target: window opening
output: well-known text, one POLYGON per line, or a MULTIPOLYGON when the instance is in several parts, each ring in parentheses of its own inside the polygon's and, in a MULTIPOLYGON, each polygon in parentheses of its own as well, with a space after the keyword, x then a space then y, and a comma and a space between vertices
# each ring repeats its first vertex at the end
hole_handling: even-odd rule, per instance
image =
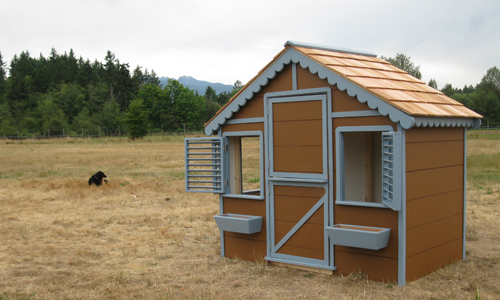
POLYGON ((381 142, 381 132, 344 132, 344 170, 345 168, 344 178, 345 200, 354 201, 382 203, 382 165, 381 142))
POLYGON ((337 185, 336 204, 376 207, 388 207, 394 210, 401 210, 402 184, 401 134, 393 131, 390 126, 359 126, 357 127, 340 127, 336 129, 336 162, 337 172, 336 181, 337 185))
POLYGON ((233 136, 229 138, 229 159, 230 163, 229 180, 229 192, 236 195, 241 194, 247 195, 260 196, 261 186, 261 153, 260 140, 259 136, 233 136))

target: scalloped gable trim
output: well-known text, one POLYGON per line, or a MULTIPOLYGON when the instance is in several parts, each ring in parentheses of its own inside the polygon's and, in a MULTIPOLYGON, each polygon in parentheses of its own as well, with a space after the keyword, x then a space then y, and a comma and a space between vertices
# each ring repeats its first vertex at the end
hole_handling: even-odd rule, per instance
POLYGON ((273 62, 259 75, 217 115, 206 125, 205 132, 208 135, 213 135, 237 112, 257 93, 282 71, 286 65, 293 63, 298 63, 303 68, 307 68, 312 74, 316 74, 322 79, 326 79, 330 85, 336 85, 339 90, 347 92, 349 96, 354 97, 361 103, 366 103, 370 108, 378 111, 381 115, 389 117, 394 123, 399 123, 405 129, 409 129, 415 126, 429 126, 476 127, 478 122, 469 119, 455 118, 421 118, 417 117, 418 123, 415 118, 396 108, 327 68, 321 65, 293 48, 289 48, 278 58, 273 62))

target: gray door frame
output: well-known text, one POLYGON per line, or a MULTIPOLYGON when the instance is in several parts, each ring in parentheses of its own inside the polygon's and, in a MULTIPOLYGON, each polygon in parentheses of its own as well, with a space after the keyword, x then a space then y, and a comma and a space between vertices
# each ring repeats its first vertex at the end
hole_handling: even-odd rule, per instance
POLYGON ((314 89, 297 90, 264 94, 264 103, 266 115, 264 119, 265 125, 266 189, 267 248, 266 260, 335 271, 333 247, 325 230, 324 235, 324 259, 316 259, 277 253, 279 249, 307 220, 322 204, 324 208, 324 227, 330 226, 333 222, 333 150, 331 103, 331 88, 318 88, 314 89), (274 171, 273 156, 273 104, 298 101, 322 101, 323 131, 323 170, 322 174, 302 173, 287 173, 274 171), (274 189, 276 185, 314 187, 321 187, 325 188, 325 194, 280 241, 276 241, 274 217, 274 189))

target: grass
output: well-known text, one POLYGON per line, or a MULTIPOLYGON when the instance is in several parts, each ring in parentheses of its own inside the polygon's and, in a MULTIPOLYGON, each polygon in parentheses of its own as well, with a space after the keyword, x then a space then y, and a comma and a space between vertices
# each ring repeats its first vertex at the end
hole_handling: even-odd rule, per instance
MULTIPOLYGON (((0 141, 0 299, 300 299, 498 299, 500 271, 500 204, 498 200, 500 185, 494 174, 499 162, 500 139, 473 137, 468 142, 469 170, 467 214, 467 260, 453 264, 400 288, 391 283, 369 282, 360 271, 347 276, 332 276, 290 269, 279 266, 221 258, 219 232, 213 218, 219 209, 218 197, 212 194, 184 193, 184 148, 181 136, 146 137, 143 141, 130 142, 123 138, 87 139, 58 139, 39 141, 0 141), (99 169, 109 175, 110 183, 100 188, 86 185, 88 178, 99 169)), ((247 178, 249 184, 259 183, 257 173, 247 178)), ((259 146, 250 142, 250 148, 258 152, 259 146)))

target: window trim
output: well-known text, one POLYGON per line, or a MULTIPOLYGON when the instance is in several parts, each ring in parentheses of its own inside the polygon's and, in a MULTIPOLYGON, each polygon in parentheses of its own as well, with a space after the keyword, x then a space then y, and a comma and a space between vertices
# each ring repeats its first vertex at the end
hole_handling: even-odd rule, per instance
POLYGON ((252 191, 242 191, 242 194, 235 194, 230 192, 230 179, 229 181, 231 163, 230 159, 230 155, 225 155, 224 161, 225 167, 224 166, 226 176, 225 180, 227 180, 228 184, 225 189, 225 193, 221 193, 223 197, 258 200, 265 200, 264 191, 264 187, 265 185, 263 180, 264 178, 264 141, 263 132, 258 130, 254 131, 241 131, 227 132, 223 133, 223 137, 226 142, 225 143, 229 147, 231 146, 229 141, 229 137, 259 137, 259 141, 260 147, 259 151, 260 159, 260 189, 252 190, 253 191, 259 191, 259 195, 249 195, 244 193, 252 191))
POLYGON ((345 196, 345 191, 344 187, 345 181, 345 165, 344 142, 344 133, 349 132, 381 132, 382 134, 385 132, 394 132, 393 127, 388 125, 382 125, 378 126, 341 126, 336 128, 335 133, 336 169, 336 181, 335 204, 342 205, 383 208, 391 208, 383 203, 368 202, 348 200, 344 200, 345 196))

